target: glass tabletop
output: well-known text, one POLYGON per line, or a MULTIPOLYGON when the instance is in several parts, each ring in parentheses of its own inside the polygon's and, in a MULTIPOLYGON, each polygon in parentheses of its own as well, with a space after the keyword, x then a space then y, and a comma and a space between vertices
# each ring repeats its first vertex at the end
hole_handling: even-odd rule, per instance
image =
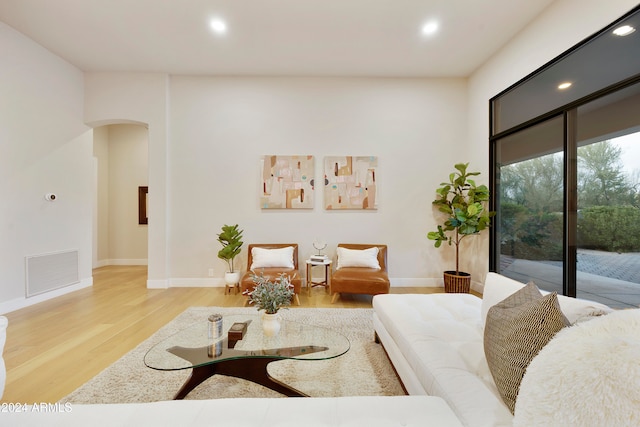
POLYGON ((270 337, 265 335, 262 330, 261 315, 230 315, 223 317, 222 334, 220 339, 209 339, 209 322, 205 320, 191 325, 153 346, 145 355, 144 362, 146 366, 159 370, 176 370, 193 368, 232 359, 263 358, 320 360, 334 358, 346 353, 350 347, 350 342, 345 336, 331 329, 281 319, 281 329, 277 336, 270 337), (247 328, 241 340, 230 342, 227 337, 229 330, 234 323, 247 323, 247 328))

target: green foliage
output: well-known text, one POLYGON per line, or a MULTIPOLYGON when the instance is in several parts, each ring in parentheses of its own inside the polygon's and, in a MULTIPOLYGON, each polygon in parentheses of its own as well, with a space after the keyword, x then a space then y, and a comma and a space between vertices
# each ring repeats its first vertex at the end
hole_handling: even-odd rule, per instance
MULTIPOLYGON (((562 241, 563 217, 561 213, 535 213, 523 206, 511 204, 502 204, 500 217, 501 253, 522 259, 562 261, 563 257, 562 241)), ((640 252, 640 209, 633 206, 598 206, 581 209, 578 213, 578 248, 600 250, 612 252, 640 252)))
MULTIPOLYGON (((562 260, 564 176, 563 156, 555 153, 500 167, 500 219, 501 253, 524 259, 537 260, 562 260)), ((578 197, 580 209, 578 220, 578 247, 610 251, 640 251, 640 243, 637 238, 640 234, 640 219, 637 214, 640 207, 640 193, 636 190, 640 186, 638 175, 627 175, 624 171, 621 149, 608 140, 578 147, 578 197)))
MULTIPOLYGON (((640 207, 640 199, 637 189, 640 185, 638 177, 628 176, 624 171, 621 149, 608 140, 578 147, 578 199, 582 208, 607 205, 631 205, 640 207)), ((564 158, 563 154, 554 153, 500 167, 500 199, 502 203, 514 203, 525 206, 533 212, 559 212, 563 211, 564 179, 564 158)))
POLYGON ((256 285, 252 291, 246 293, 250 304, 255 304, 258 310, 265 310, 266 313, 271 314, 277 313, 279 309, 290 305, 292 297, 294 296, 294 288, 288 276, 284 274, 280 274, 277 279, 273 282, 261 275, 252 274, 252 279, 256 285))
POLYGON ((552 154, 531 159, 510 165, 501 167, 500 174, 501 203, 513 203, 525 206, 535 212, 560 212, 563 208, 563 192, 564 178, 563 174, 564 168, 562 155, 552 154))
POLYGON ((559 213, 539 213, 533 212, 524 206, 510 203, 503 203, 500 207, 500 220, 499 224, 501 240, 501 253, 522 259, 535 260, 562 260, 563 249, 562 244, 563 215, 559 213))
POLYGON ((224 225, 221 233, 217 235, 217 239, 223 247, 218 253, 218 257, 226 261, 229 267, 229 272, 234 272, 233 260, 241 251, 243 230, 238 230, 238 224, 232 226, 224 225))
POLYGON ((640 209, 633 206, 597 206, 579 210, 578 219, 578 237, 579 247, 615 252, 633 252, 640 251, 640 217, 640 209))
POLYGON ((607 141, 603 141, 578 148, 578 158, 579 162, 578 175, 579 198, 581 207, 613 205, 627 205, 635 203, 636 190, 631 180, 624 172, 622 160, 622 149, 607 141))
POLYGON ((432 202, 446 218, 442 224, 438 225, 437 231, 428 232, 427 238, 434 241, 434 246, 438 248, 445 242, 456 245, 456 272, 459 272, 459 244, 464 237, 477 234, 490 226, 490 217, 496 214, 485 209, 489 199, 489 188, 484 185, 477 185, 471 177, 478 176, 480 172, 467 172, 468 164, 460 163, 453 167, 457 170, 449 175, 449 182, 444 182, 436 191, 437 198, 432 202))

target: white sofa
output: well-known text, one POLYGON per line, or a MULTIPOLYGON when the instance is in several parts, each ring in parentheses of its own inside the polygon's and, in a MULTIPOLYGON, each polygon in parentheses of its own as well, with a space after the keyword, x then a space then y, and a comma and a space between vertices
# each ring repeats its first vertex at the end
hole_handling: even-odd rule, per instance
POLYGON ((29 406, 0 414, 0 424, 25 427, 33 426, 64 427, 83 426, 102 427, 118 427, 173 426, 268 427, 304 426, 315 427, 392 427, 397 426, 422 427, 426 426, 443 427, 461 427, 460 423, 443 399, 425 396, 376 396, 372 397, 308 398, 258 398, 167 401, 149 403, 52 406, 29 406))
MULTIPOLYGON (((514 417, 501 398, 486 361, 483 344, 484 322, 489 308, 523 287, 523 284, 495 273, 488 273, 482 299, 469 294, 391 294, 375 296, 373 300, 375 331, 409 394, 439 396, 447 402, 464 426, 510 426, 516 424, 514 417)), ((558 296, 561 310, 571 324, 582 322, 586 325, 597 320, 582 321, 600 316, 607 319, 613 315, 601 316, 613 311, 609 307, 590 301, 558 296)), ((640 332, 626 332, 627 334, 637 334, 631 338, 636 349, 640 352, 640 332)), ((640 310, 630 310, 637 319, 640 326, 640 310)), ((630 362, 640 366, 639 358, 630 362)), ((562 331, 550 341, 555 341, 561 335, 562 331)), ((639 373, 634 384, 638 384, 640 377, 639 373)), ((601 364, 607 366, 607 361, 602 359, 601 364)), ((519 411, 516 403, 516 418, 519 411)), ((559 425, 552 422, 546 425, 559 425)))

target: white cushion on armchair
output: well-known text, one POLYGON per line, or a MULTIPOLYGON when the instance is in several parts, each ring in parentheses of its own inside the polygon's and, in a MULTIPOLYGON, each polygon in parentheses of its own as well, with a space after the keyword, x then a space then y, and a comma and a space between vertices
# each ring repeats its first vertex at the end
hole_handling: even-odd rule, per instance
POLYGON ((6 340, 6 331, 8 324, 8 320, 5 316, 0 316, 0 398, 2 398, 6 380, 6 370, 4 360, 2 356, 3 351, 6 340))

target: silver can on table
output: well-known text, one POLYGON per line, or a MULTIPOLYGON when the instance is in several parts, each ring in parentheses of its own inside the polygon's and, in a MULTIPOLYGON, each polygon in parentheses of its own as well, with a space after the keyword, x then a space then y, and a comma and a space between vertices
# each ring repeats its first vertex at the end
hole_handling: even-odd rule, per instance
POLYGON ((208 336, 209 340, 217 340, 222 338, 223 331, 222 333, 223 326, 223 322, 222 315, 218 314, 213 314, 208 317, 209 326, 208 331, 208 336))

